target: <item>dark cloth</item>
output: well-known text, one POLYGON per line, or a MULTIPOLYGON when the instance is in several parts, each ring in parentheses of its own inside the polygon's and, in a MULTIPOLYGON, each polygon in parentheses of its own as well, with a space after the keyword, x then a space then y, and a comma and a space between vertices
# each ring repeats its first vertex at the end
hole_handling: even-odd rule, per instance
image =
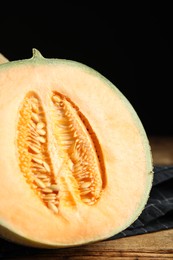
POLYGON ((158 231, 173 228, 173 166, 166 166, 164 167, 154 167, 154 178, 152 187, 149 199, 143 211, 136 221, 130 226, 127 229, 112 237, 109 240, 135 235, 158 231))

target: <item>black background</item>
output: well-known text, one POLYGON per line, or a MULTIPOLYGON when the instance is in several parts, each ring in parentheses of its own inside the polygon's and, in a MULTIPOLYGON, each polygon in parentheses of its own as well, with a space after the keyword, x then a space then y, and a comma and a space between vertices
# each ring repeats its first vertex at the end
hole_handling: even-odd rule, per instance
POLYGON ((0 19, 0 52, 6 56, 9 60, 14 60, 32 57, 32 48, 37 48, 46 58, 62 58, 75 60, 83 63, 97 70, 105 76, 114 84, 115 84, 131 103, 137 112, 148 135, 173 135, 173 118, 172 114, 173 110, 172 93, 171 89, 173 85, 172 75, 173 71, 172 64, 173 60, 172 45, 171 38, 173 33, 172 18, 172 9, 169 1, 154 2, 140 1, 122 1, 110 3, 101 2, 95 5, 84 2, 80 4, 63 1, 57 2, 55 8, 46 3, 47 12, 41 12, 42 6, 37 11, 33 5, 32 12, 25 13, 21 11, 17 13, 1 12, 0 19))

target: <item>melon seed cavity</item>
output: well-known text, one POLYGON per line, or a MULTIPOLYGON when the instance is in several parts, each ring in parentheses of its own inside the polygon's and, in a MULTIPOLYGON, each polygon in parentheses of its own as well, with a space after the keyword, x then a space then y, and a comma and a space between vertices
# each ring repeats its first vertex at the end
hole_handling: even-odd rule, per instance
MULTIPOLYGON (((65 192, 66 196, 65 199, 71 201, 71 205, 75 205, 74 198, 76 197, 83 203, 90 206, 95 204, 101 196, 101 193, 106 183, 105 176, 104 164, 99 143, 87 120, 73 103, 65 96, 57 92, 50 93, 52 103, 50 106, 52 110, 51 125, 48 125, 46 118, 46 110, 43 106, 39 97, 35 92, 29 92, 25 97, 19 110, 19 115, 17 133, 17 143, 19 162, 19 166, 22 173, 30 187, 42 201, 46 207, 50 209, 53 213, 58 214, 61 201, 61 193, 65 192), (54 174, 53 160, 56 160, 56 165, 64 160, 64 165, 66 165, 66 161, 70 161, 70 171, 67 175, 62 177, 54 174), (52 132, 60 154, 51 157, 51 150, 48 149, 49 146, 48 131, 52 132), (66 182, 70 183, 70 185, 76 187, 72 189, 66 182), (61 185, 65 189, 61 191, 61 185), (57 157, 61 155, 61 158, 57 157)), ((70 205, 70 201, 68 201, 68 205, 70 205)))

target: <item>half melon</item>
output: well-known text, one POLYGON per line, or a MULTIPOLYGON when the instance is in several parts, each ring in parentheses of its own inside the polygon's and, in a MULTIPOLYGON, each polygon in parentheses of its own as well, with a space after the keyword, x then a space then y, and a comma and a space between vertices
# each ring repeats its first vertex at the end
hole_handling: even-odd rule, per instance
POLYGON ((35 247, 55 248, 75 246, 107 239, 125 229, 136 220, 141 213, 148 199, 152 185, 153 175, 152 157, 147 136, 143 126, 137 114, 130 103, 118 89, 107 79, 99 73, 85 65, 74 61, 58 59, 46 59, 37 50, 33 48, 33 58, 9 62, 0 65, 0 181, 1 185, 0 194, 0 232, 1 236, 14 242, 35 247))

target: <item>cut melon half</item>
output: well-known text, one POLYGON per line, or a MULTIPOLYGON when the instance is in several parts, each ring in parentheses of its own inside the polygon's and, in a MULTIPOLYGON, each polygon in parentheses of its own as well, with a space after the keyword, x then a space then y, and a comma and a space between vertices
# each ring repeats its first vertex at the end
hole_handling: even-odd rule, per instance
POLYGON ((0 64, 5 63, 9 61, 1 52, 0 55, 0 64))
POLYGON ((151 150, 145 130, 136 112, 128 100, 111 82, 98 72, 91 68, 78 62, 60 59, 46 59, 37 50, 33 48, 33 58, 9 62, 0 65, 0 181, 1 185, 0 194, 0 232, 1 236, 14 242, 35 247, 55 248, 75 246, 107 239, 125 229, 138 218, 147 202, 152 185, 153 173, 151 150))

